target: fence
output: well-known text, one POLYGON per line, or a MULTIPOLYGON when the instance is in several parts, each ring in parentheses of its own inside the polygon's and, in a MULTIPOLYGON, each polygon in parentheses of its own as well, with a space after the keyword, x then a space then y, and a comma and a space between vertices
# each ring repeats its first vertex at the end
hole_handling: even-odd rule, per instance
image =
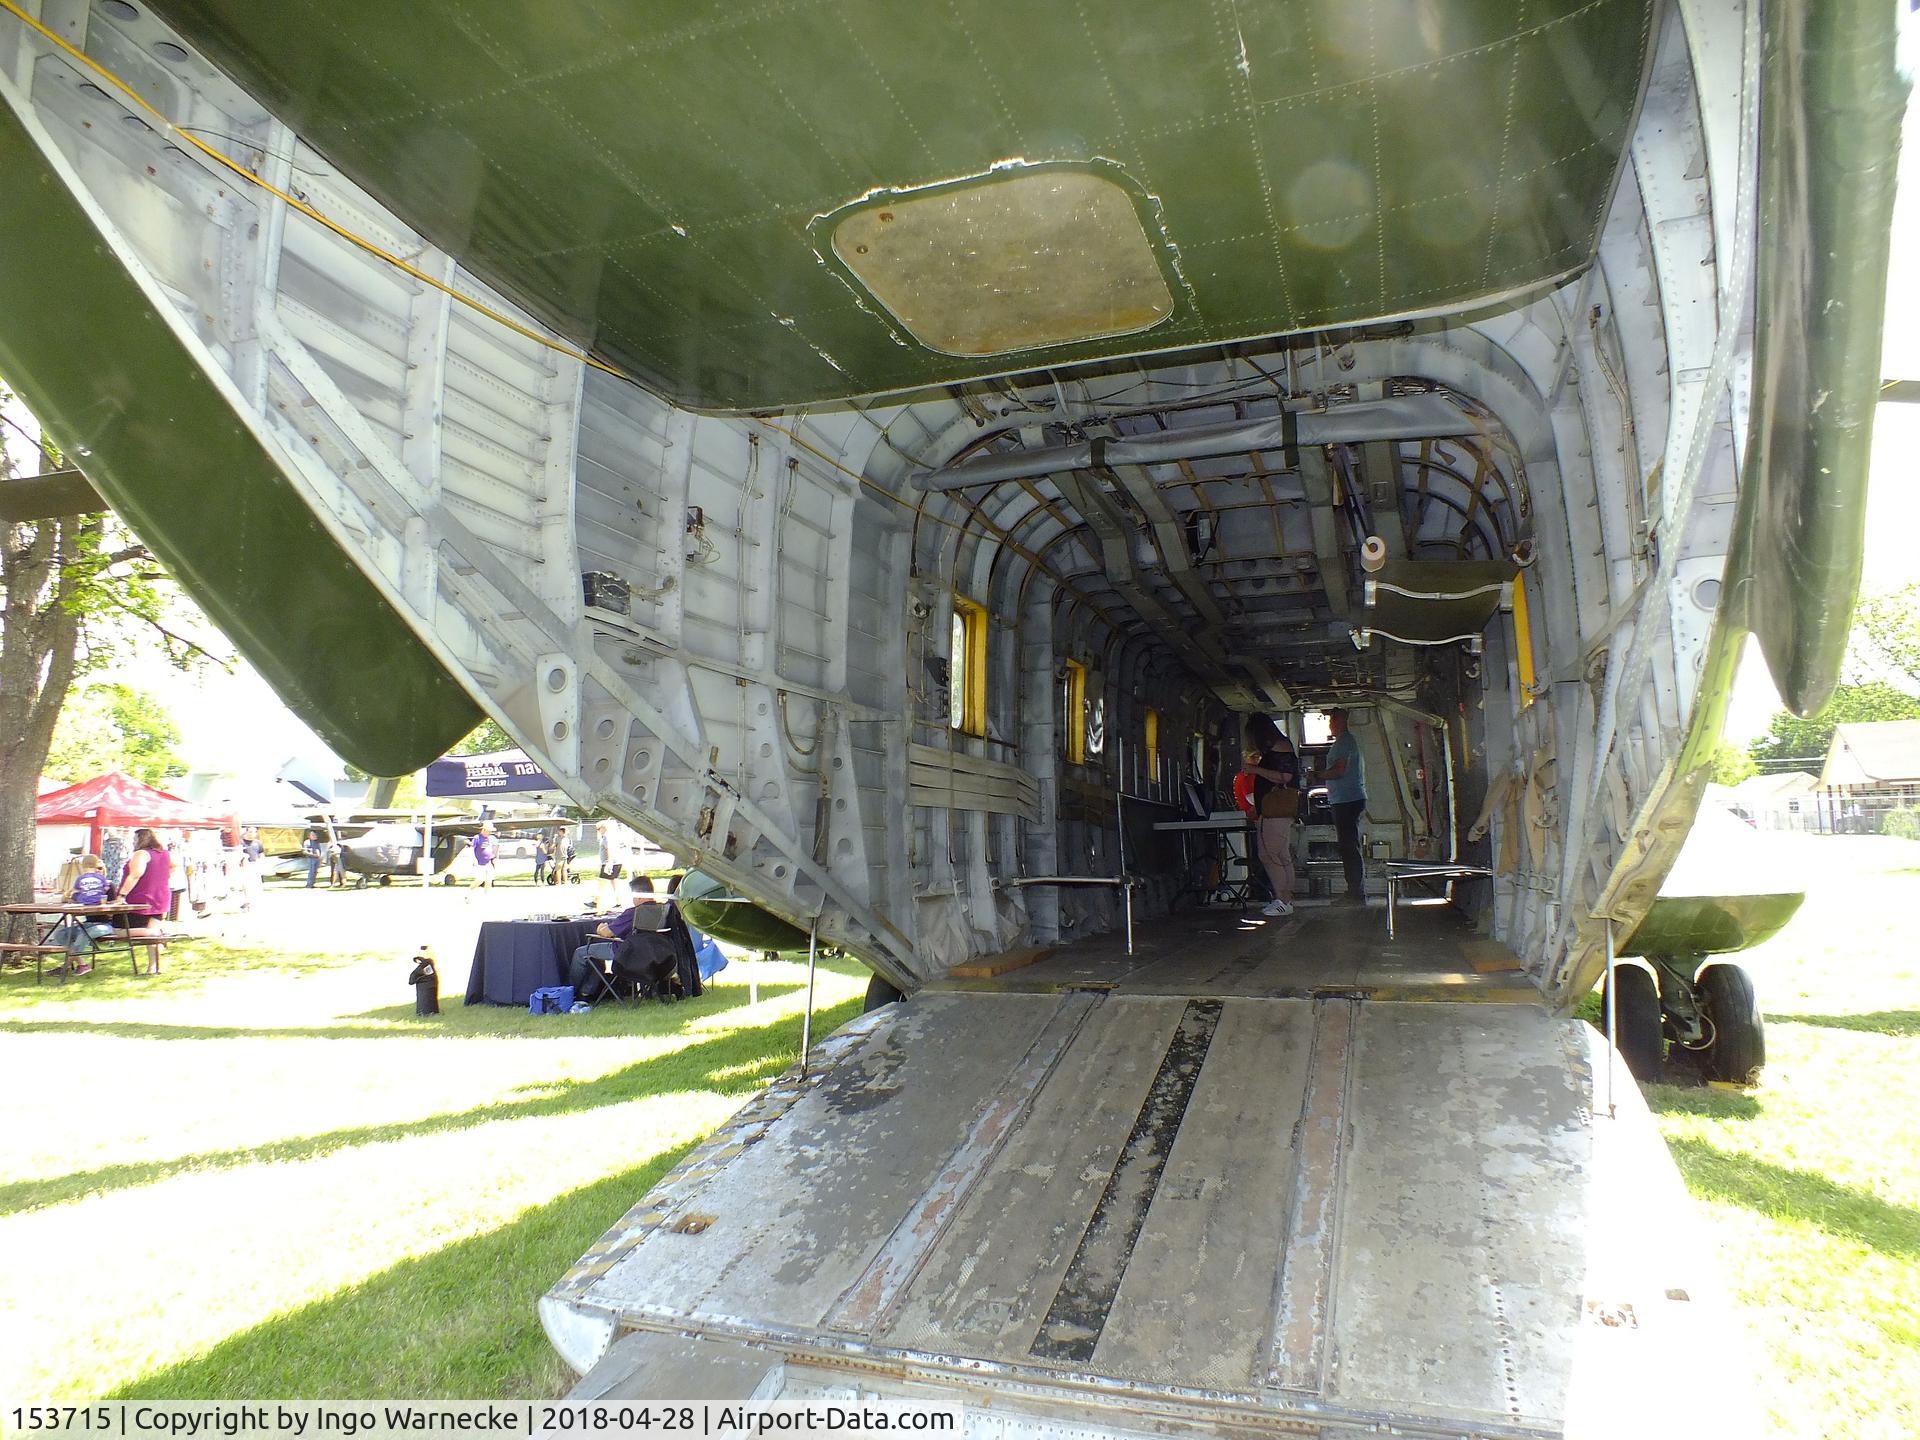
POLYGON ((1812 790, 1796 796, 1774 797, 1758 803, 1735 799, 1728 808, 1760 830, 1845 835, 1887 835, 1920 840, 1920 784, 1871 790, 1841 787, 1812 790))

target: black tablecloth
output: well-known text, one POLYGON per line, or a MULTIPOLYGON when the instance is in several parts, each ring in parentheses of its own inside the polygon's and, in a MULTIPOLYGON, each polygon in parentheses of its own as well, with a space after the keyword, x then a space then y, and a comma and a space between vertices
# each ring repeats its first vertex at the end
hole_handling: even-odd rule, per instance
MULTIPOLYGON (((574 950, 594 938, 593 932, 607 917, 598 916, 573 920, 484 922, 480 927, 466 991, 466 1004, 487 1003, 525 1007, 534 989, 564 984, 574 950)), ((688 928, 675 907, 670 907, 667 921, 656 942, 672 948, 686 996, 700 995, 703 988, 688 928)), ((650 938, 643 932, 637 943, 646 944, 650 938)))

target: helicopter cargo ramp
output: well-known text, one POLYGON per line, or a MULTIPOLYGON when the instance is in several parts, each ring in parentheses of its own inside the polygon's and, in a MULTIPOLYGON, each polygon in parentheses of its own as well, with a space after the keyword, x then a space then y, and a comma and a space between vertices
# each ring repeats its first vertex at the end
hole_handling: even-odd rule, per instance
MULTIPOLYGON (((1709 1365, 1730 1329, 1695 1247, 1672 1239, 1690 1211, 1639 1093, 1620 1070, 1609 1117, 1605 1039, 1515 994, 1501 1004, 1370 998, 1367 988, 1276 996, 1195 963, 1193 993, 1173 993, 1168 965, 1153 966, 1140 993, 1108 982, 922 993, 853 1021, 717 1132, 614 1228, 541 1303, 550 1336, 583 1377, 574 1398, 837 1399, 912 1397, 965 1405, 968 1433, 1077 1435, 1247 1432, 1507 1436, 1650 1433, 1705 1403, 1672 1373, 1675 1353, 1709 1365)), ((1306 957, 1379 923, 1378 912, 1326 912, 1267 928, 1248 944, 1306 957)), ((1436 967, 1473 968, 1454 931, 1421 925, 1436 967)), ((1191 932, 1191 922, 1146 926, 1144 951, 1191 932)), ((1713 1414, 1724 1424, 1727 1387, 1714 1386, 1713 1414)))

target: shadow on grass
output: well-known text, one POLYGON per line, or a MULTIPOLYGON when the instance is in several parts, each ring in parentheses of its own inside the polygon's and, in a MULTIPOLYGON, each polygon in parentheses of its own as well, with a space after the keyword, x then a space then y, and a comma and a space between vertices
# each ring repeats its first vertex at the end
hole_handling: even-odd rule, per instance
POLYGON ((1906 1257, 1920 1256, 1920 1211, 1892 1203, 1814 1173, 1723 1150, 1701 1139, 1681 1137, 1667 1141, 1688 1187, 1695 1196, 1736 1205, 1784 1222, 1808 1225, 1891 1256, 1906 1257))
MULTIPOLYGON (((698 1090, 745 1097, 797 1061, 802 1017, 795 1015, 760 1026, 740 1028, 593 1079, 522 1088, 523 1098, 497 1101, 463 1111, 386 1124, 356 1127, 164 1160, 111 1165, 65 1175, 0 1185, 0 1214, 42 1208, 90 1194, 153 1183, 183 1172, 305 1160, 348 1148, 467 1128, 496 1121, 555 1115, 608 1106, 661 1093, 698 1090)), ((857 998, 815 1013, 815 1034, 826 1035, 861 1012, 857 998)))
POLYGON ((572 1377, 547 1342, 537 1317, 535 1300, 691 1148, 691 1141, 621 1174, 567 1193, 497 1229, 398 1264, 358 1284, 234 1335, 202 1354, 133 1380, 118 1392, 118 1399, 259 1400, 300 1394, 345 1399, 549 1398, 561 1393, 572 1377))
POLYGON ((1846 1014, 1768 1014, 1765 1019, 1770 1023, 1796 1024, 1858 1032, 1867 1032, 1899 1037, 1920 1035, 1920 1010, 1896 1010, 1846 1014))
POLYGON ((276 951, 268 960, 259 951, 242 949, 206 939, 190 938, 167 948, 161 975, 144 975, 144 953, 137 972, 131 968, 124 949, 108 946, 93 955, 93 972, 62 983, 49 973, 43 983, 37 983, 32 965, 0 971, 0 1010, 26 1011, 65 1004, 140 997, 158 990, 177 993, 245 975, 300 976, 342 969, 363 962, 368 956, 276 951))
MULTIPOLYGON (((197 1025, 147 1021, 0 1019, 0 1034, 84 1034, 109 1038, 178 1041, 234 1039, 519 1039, 554 1041, 624 1036, 652 1031, 652 1026, 633 1024, 667 1016, 677 1025, 746 1004, 745 985, 711 986, 702 996, 667 1007, 655 1004, 599 1006, 591 1016, 531 1016, 523 1009, 511 1006, 465 1005, 455 1000, 437 1017, 418 1017, 410 1004, 376 1008, 345 1018, 371 1022, 310 1025, 197 1025)), ((804 988, 797 983, 760 986, 761 1004, 789 996, 804 988)))
POLYGON ((1657 1114, 1688 1114, 1720 1119, 1752 1120, 1764 1113, 1760 1100, 1749 1092, 1711 1087, 1697 1082, 1690 1085, 1660 1083, 1643 1086, 1643 1092, 1650 1110, 1657 1114))

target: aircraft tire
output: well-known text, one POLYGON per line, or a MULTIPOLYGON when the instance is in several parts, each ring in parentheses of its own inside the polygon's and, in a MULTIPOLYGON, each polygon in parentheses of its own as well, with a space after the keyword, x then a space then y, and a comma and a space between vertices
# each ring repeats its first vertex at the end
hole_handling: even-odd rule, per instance
POLYGON ((1701 1054, 1707 1078, 1745 1087, 1757 1085, 1766 1060, 1763 1018, 1751 978, 1742 966, 1727 961, 1707 964, 1699 973, 1695 987, 1714 1031, 1712 1041, 1701 1054))
POLYGON ((378 884, 383 888, 390 886, 393 878, 389 875, 381 875, 378 879, 378 884))
POLYGON ((875 973, 870 978, 862 1013, 868 1013, 904 998, 902 992, 890 982, 875 973))
POLYGON ((1664 1061, 1664 1043, 1659 995, 1655 978, 1638 965, 1622 964, 1614 966, 1604 991, 1602 1029, 1606 1030, 1605 1012, 1613 1007, 1617 997, 1619 1009, 1614 1023, 1615 1037, 1620 1052, 1634 1078, 1642 1082, 1658 1081, 1664 1061))

